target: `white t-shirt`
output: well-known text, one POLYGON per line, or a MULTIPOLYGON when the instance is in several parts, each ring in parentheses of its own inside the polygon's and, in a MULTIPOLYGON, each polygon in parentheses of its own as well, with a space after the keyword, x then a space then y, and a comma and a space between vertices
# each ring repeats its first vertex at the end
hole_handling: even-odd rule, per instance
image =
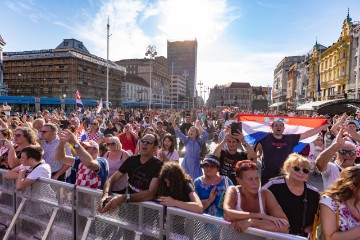
POLYGON ((236 121, 231 119, 229 120, 227 120, 224 125, 224 129, 225 128, 230 125, 234 122, 236 121))
POLYGON ((44 162, 43 162, 34 169, 28 174, 26 178, 32 180, 36 180, 40 178, 40 177, 47 178, 51 178, 51 169, 50 165, 44 162))

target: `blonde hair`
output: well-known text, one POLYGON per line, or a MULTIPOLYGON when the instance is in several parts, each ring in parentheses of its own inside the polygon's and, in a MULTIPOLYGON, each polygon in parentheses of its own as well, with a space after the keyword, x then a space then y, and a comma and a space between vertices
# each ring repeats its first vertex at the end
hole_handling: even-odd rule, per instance
POLYGON ((122 145, 118 137, 113 137, 115 136, 111 137, 107 140, 112 141, 114 142, 116 146, 115 148, 118 152, 119 151, 122 149, 122 145))
POLYGON ((195 126, 191 126, 190 129, 189 129, 187 134, 189 135, 190 130, 191 128, 195 128, 196 132, 196 138, 200 138, 200 132, 199 128, 195 126))
POLYGON ((291 154, 290 154, 284 163, 282 169, 281 168, 281 172, 283 175, 287 175, 289 172, 290 168, 294 167, 296 165, 300 165, 298 164, 304 165, 307 167, 305 168, 310 168, 311 163, 310 162, 308 159, 301 155, 297 153, 293 153, 291 154))

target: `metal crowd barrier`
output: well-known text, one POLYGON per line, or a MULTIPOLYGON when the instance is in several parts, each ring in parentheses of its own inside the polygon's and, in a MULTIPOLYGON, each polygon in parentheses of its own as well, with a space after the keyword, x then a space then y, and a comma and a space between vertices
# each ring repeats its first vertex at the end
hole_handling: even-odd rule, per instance
POLYGON ((240 239, 250 240, 255 239, 277 239, 281 240, 296 239, 306 239, 301 237, 285 234, 271 232, 250 228, 243 233, 239 233, 230 228, 229 223, 220 218, 202 214, 197 214, 176 208, 170 207, 166 209, 161 205, 151 202, 129 204, 125 203, 112 213, 102 214, 98 212, 98 204, 102 191, 77 186, 49 179, 41 179, 36 182, 24 192, 17 192, 13 181, 6 180, 2 177, 7 170, 0 169, 0 239, 54 239, 58 240, 69 239, 133 239, 137 240, 165 239, 202 239, 221 239, 225 240, 240 239))

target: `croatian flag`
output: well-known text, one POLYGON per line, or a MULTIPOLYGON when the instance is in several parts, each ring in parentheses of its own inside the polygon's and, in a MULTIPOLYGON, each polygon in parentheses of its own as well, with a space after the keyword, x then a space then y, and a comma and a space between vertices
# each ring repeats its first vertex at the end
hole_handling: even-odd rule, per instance
POLYGON ((99 102, 99 104, 96 109, 96 115, 100 114, 102 110, 103 102, 102 101, 102 97, 99 102))
MULTIPOLYGON (((319 127, 328 123, 326 118, 313 118, 280 116, 258 115, 254 115, 240 114, 237 121, 242 122, 242 131, 244 135, 244 138, 249 145, 254 145, 268 135, 271 131, 271 126, 272 122, 280 120, 285 123, 285 127, 284 134, 300 134, 312 129, 319 127)), ((301 140, 297 146, 295 146, 293 152, 301 152, 306 145, 316 139, 317 135, 301 140)))
POLYGON ((83 103, 82 103, 80 94, 78 90, 76 92, 76 107, 79 109, 81 109, 81 112, 84 113, 85 111, 83 103))

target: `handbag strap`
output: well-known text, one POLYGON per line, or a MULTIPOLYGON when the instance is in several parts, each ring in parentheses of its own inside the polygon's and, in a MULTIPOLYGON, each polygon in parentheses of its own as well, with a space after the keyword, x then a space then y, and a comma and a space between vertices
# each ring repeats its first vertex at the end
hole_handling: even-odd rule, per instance
POLYGON ((306 216, 308 204, 307 193, 307 186, 305 182, 304 185, 304 196, 303 203, 304 205, 303 209, 302 226, 301 230, 304 234, 305 231, 306 223, 306 216))

